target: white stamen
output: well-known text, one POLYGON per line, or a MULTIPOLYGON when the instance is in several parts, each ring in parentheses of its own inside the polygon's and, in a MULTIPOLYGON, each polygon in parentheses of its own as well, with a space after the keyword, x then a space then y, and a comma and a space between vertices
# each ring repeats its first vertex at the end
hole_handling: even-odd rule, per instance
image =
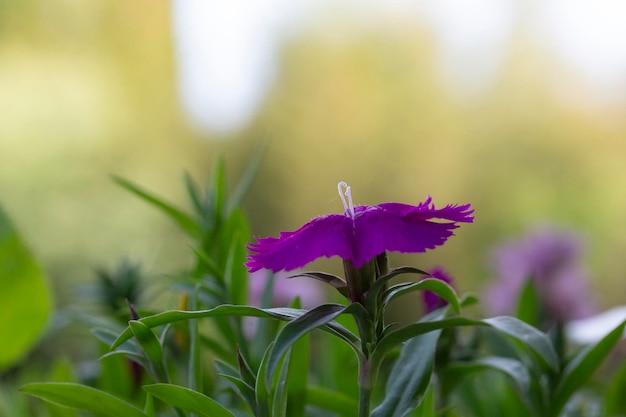
POLYGON ((345 182, 342 181, 338 183, 338 192, 342 201, 344 208, 344 210, 348 212, 351 218, 354 218, 355 214, 354 207, 351 194, 351 187, 345 182), (347 196, 347 201, 345 200, 347 196))

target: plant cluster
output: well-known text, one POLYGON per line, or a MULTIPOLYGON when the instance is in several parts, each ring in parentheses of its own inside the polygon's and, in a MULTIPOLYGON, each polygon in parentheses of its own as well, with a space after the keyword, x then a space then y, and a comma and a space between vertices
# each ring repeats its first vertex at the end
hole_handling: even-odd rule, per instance
POLYGON ((253 170, 246 174, 230 197, 223 163, 218 163, 210 186, 204 191, 188 176, 184 178, 193 211, 189 214, 127 180, 115 177, 116 183, 163 211, 191 238, 195 262, 190 269, 176 278, 172 289, 180 300, 176 309, 154 312, 141 307, 140 271, 126 263, 116 272, 98 271, 101 301, 109 307, 101 320, 93 321, 92 333, 103 345, 99 374, 89 381, 27 383, 20 391, 48 402, 50 415, 76 415, 80 413, 116 417, 198 416, 215 417, 265 417, 344 416, 348 417, 521 416, 616 416, 626 414, 626 402, 620 394, 626 383, 624 369, 598 390, 591 379, 624 335, 624 321, 594 343, 579 348, 568 343, 563 321, 546 322, 540 285, 527 284, 517 292, 513 315, 477 318, 463 312, 480 300, 473 294, 458 295, 448 274, 442 269, 428 271, 409 266, 390 267, 387 251, 418 253, 443 245, 461 223, 473 223, 473 211, 469 204, 436 208, 430 198, 416 206, 389 202, 373 206, 353 206, 351 188, 340 182, 339 191, 345 212, 317 217, 295 231, 253 240, 240 203, 252 181, 253 170), (289 280, 313 280, 327 284, 335 300, 304 309, 298 296, 286 306, 273 306, 273 296, 286 280, 273 274, 283 271, 295 271, 289 280), (416 292, 423 293, 422 317, 415 322, 403 325, 388 321, 387 308, 392 301, 416 292), (344 276, 299 270, 319 257, 341 257, 344 276), (249 294, 251 272, 262 271, 268 275, 260 294, 249 294), (258 306, 249 305, 252 297, 260 300, 258 306))

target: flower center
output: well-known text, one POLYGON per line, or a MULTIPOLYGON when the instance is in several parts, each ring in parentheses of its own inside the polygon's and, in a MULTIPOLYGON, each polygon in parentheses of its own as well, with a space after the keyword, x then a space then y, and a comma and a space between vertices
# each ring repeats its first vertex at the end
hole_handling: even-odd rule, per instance
POLYGON ((344 211, 350 216, 348 217, 354 218, 355 216, 353 201, 352 202, 351 187, 345 182, 342 181, 338 183, 338 192, 341 199, 344 207, 344 211))

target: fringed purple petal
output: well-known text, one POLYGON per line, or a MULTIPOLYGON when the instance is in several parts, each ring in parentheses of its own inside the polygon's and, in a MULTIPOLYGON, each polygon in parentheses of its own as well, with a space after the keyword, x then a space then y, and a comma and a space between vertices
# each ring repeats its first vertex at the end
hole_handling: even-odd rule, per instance
POLYGON ((258 238, 256 243, 249 244, 248 248, 252 253, 248 258, 246 265, 252 273, 263 268, 277 272, 283 270, 289 271, 303 266, 320 257, 327 257, 338 256, 350 260, 353 256, 353 249, 351 245, 352 225, 352 220, 344 215, 332 214, 313 219, 294 232, 281 232, 278 238, 270 237, 258 238))
POLYGON ((453 230, 458 227, 457 222, 473 222, 473 212, 469 204, 461 206, 448 205, 442 209, 436 209, 429 198, 417 206, 395 203, 385 203, 375 206, 359 206, 354 208, 355 216, 333 214, 316 218, 293 232, 281 232, 278 238, 270 237, 257 239, 257 243, 249 244, 248 248, 252 253, 248 258, 246 265, 252 272, 265 268, 275 271, 296 269, 318 258, 337 256, 350 261, 358 269, 374 257, 386 251, 393 251, 407 253, 419 253, 443 244, 453 234, 453 230))

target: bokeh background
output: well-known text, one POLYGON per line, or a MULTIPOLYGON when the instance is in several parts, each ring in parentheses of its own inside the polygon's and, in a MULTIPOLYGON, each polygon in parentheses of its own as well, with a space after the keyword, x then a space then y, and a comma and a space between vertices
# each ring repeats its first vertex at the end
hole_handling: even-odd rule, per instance
MULTIPOLYGON (((595 295, 603 309, 625 303, 626 201, 626 8, 620 1, 392 1, 206 1, 0 0, 0 200, 45 269, 59 306, 73 302, 75 284, 93 279, 95 265, 111 266, 126 257, 142 262, 153 277, 171 274, 189 265, 191 254, 183 236, 163 215, 111 182, 111 173, 129 179, 183 207, 187 205, 182 179, 185 170, 205 184, 217 159, 223 155, 234 183, 257 153, 264 152, 263 162, 245 205, 255 235, 266 235, 294 229, 314 216, 343 210, 335 188, 338 181, 348 181, 358 205, 391 201, 418 204, 430 194, 437 205, 471 202, 476 211, 476 223, 463 226, 444 247, 424 255, 394 256, 391 262, 427 268, 442 264, 455 278, 460 291, 481 292, 492 275, 487 259, 491 247, 540 223, 577 230, 587 238, 586 263, 595 295)), ((319 268, 338 269, 338 260, 322 261, 319 268)))

